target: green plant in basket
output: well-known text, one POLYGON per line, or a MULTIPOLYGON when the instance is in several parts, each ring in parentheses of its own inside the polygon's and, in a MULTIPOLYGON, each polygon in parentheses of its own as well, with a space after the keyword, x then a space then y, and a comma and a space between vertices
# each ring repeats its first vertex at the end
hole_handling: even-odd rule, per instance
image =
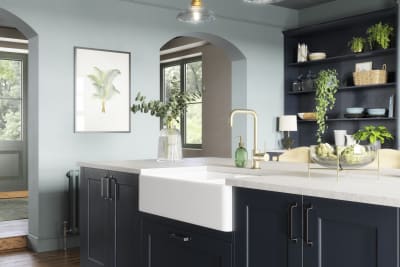
POLYGON ((355 53, 359 53, 363 51, 366 43, 366 39, 362 37, 353 37, 351 41, 348 42, 348 46, 350 47, 351 51, 355 53))
POLYGON ((326 112, 333 109, 336 101, 335 95, 338 89, 339 85, 338 75, 336 69, 328 69, 320 71, 316 80, 315 79, 316 93, 315 102, 316 106, 315 109, 317 126, 318 126, 316 135, 317 137, 317 143, 320 144, 322 143, 322 138, 327 128, 326 119, 327 119, 326 112))
POLYGON ((385 49, 389 48, 391 39, 394 35, 394 29, 391 25, 387 24, 382 24, 384 23, 380 22, 372 26, 367 29, 368 38, 368 42, 371 49, 373 49, 374 45, 376 44, 380 46, 381 48, 385 49))
POLYGON ((370 126, 366 126, 363 128, 358 130, 353 136, 355 140, 360 141, 367 141, 371 144, 375 144, 376 141, 380 141, 381 144, 384 144, 385 140, 392 140, 393 136, 388 130, 385 126, 378 126, 368 125, 370 126))

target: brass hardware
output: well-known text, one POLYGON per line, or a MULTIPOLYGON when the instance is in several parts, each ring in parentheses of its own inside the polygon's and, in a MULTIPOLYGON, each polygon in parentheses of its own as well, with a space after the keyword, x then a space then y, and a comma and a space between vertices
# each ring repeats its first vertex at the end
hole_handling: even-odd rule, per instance
POLYGON ((203 0, 192 0, 191 6, 194 7, 202 7, 203 6, 202 1, 203 0))
POLYGON ((260 161, 266 161, 266 155, 267 154, 258 152, 257 148, 258 146, 258 118, 257 114, 254 110, 246 109, 235 109, 231 111, 230 118, 230 126, 233 127, 233 119, 236 114, 245 114, 252 115, 254 120, 254 127, 253 132, 254 130, 254 136, 252 159, 252 164, 251 168, 254 169, 260 169, 260 161))

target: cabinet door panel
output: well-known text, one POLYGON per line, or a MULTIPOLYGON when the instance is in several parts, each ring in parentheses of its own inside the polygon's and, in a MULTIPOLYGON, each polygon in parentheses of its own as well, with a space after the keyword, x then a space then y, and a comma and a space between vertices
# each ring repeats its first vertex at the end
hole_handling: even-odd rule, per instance
POLYGON ((113 216, 114 220, 113 224, 114 240, 113 258, 115 267, 132 267, 139 266, 140 227, 139 223, 138 202, 138 188, 137 183, 138 179, 138 175, 121 173, 115 172, 111 172, 113 193, 112 195, 113 201, 113 216))
POLYGON ((231 262, 232 248, 231 243, 197 234, 188 232, 168 226, 147 221, 145 221, 143 234, 144 266, 149 267, 231 267, 232 261, 231 262))
POLYGON ((236 257, 236 266, 241 267, 297 267, 301 266, 301 208, 302 200, 301 196, 255 190, 243 189, 235 189, 236 209, 235 215, 236 257), (289 214, 292 205, 292 220, 289 220, 289 214), (297 242, 289 239, 290 233, 293 238, 297 238, 297 242), (288 228, 292 226, 291 232, 288 228))
POLYGON ((305 244, 304 251, 304 266, 313 267, 396 267, 397 243, 397 209, 393 208, 348 202, 326 199, 304 197, 304 208, 312 206, 309 215, 309 238, 312 243, 312 246, 305 244))
POLYGON ((110 221, 109 213, 110 209, 110 202, 105 200, 102 196, 102 192, 101 178, 106 176, 107 172, 102 170, 83 168, 81 172, 81 180, 80 195, 81 207, 80 211, 81 241, 81 265, 87 267, 110 266, 111 263, 109 253, 112 243, 110 221))

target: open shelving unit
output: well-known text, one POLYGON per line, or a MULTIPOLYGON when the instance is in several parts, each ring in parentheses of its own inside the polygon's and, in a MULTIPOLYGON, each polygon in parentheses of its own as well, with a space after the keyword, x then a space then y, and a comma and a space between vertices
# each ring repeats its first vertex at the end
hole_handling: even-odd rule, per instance
MULTIPOLYGON (((386 147, 397 147, 398 121, 396 116, 397 102, 394 106, 395 112, 393 117, 378 117, 344 118, 346 107, 355 107, 374 108, 381 107, 388 108, 390 95, 396 96, 399 86, 396 80, 398 51, 395 37, 392 41, 389 49, 366 51, 362 53, 352 53, 346 44, 354 36, 366 36, 367 28, 379 22, 388 23, 394 27, 397 35, 397 9, 393 8, 352 17, 290 30, 284 31, 285 49, 285 114, 292 115, 302 112, 313 112, 315 105, 315 90, 305 91, 292 91, 292 84, 301 74, 305 75, 310 71, 315 74, 324 69, 336 69, 339 75, 340 87, 336 96, 336 102, 334 110, 328 113, 328 129, 324 141, 333 143, 333 129, 343 129, 350 133, 354 133, 360 128, 367 125, 384 125, 395 135, 395 142, 385 142, 386 147), (353 82, 352 74, 355 69, 355 63, 373 62, 373 69, 379 69, 386 63, 388 74, 388 83, 375 85, 355 86, 353 82), (327 59, 297 63, 297 46, 299 42, 307 44, 310 52, 326 52, 327 59)), ((308 146, 316 143, 315 135, 317 127, 315 121, 299 120, 298 131, 292 134, 297 146, 308 146)))

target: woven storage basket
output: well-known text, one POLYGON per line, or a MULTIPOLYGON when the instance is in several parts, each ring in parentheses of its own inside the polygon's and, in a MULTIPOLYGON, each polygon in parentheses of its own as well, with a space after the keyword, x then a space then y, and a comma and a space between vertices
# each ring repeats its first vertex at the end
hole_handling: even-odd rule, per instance
POLYGON ((387 83, 387 75, 386 64, 384 64, 381 70, 362 71, 358 72, 353 72, 353 77, 354 83, 356 86, 367 85, 379 84, 383 84, 387 83))

